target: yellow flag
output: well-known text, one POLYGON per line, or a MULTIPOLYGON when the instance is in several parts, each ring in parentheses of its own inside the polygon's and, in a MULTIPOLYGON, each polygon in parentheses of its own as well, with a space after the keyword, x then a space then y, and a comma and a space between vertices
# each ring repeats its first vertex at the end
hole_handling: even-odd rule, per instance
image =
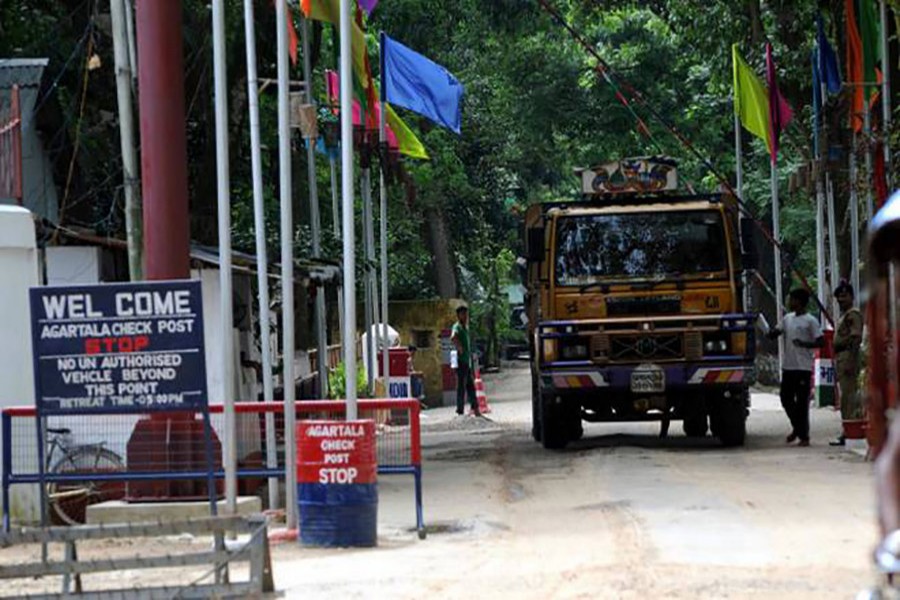
MULTIPOLYGON (((368 79, 365 66, 365 59, 367 50, 365 34, 354 20, 351 24, 352 29, 351 38, 352 65, 359 84, 364 89, 368 89, 368 79)), ((340 12, 340 0, 302 0, 301 7, 306 18, 335 24, 339 24, 340 12)))
POLYGON ((406 124, 394 111, 390 105, 387 105, 387 123, 397 139, 399 152, 407 156, 427 160, 430 158, 423 144, 406 124))
POLYGON ((753 134, 766 142, 768 148, 770 144, 770 129, 768 92, 764 84, 755 74, 750 66, 743 60, 738 51, 737 44, 733 44, 734 109, 744 127, 753 134))

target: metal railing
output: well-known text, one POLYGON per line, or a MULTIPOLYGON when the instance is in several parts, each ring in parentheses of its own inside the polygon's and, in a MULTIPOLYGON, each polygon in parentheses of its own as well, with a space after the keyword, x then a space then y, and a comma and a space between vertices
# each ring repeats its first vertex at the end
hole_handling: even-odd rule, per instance
MULTIPOLYGON (((141 415, 47 416, 46 428, 67 429, 75 447, 99 448, 120 458, 121 469, 93 468, 90 460, 46 466, 44 480, 47 485, 67 486, 62 496, 88 504, 112 499, 110 487, 99 487, 99 483, 125 482, 114 489, 122 497, 147 500, 168 495, 199 499, 207 498, 205 461, 203 457, 203 439, 197 439, 194 418, 170 417, 157 427, 163 428, 169 447, 167 453, 160 450, 158 438, 142 440, 131 435, 141 415)), ((416 399, 377 399, 358 401, 359 418, 375 420, 378 471, 380 475, 413 475, 417 526, 420 538, 425 534, 422 500, 422 479, 420 405, 416 399)), ((236 403, 239 493, 252 494, 270 478, 283 479, 285 474, 283 403, 236 403), (275 414, 277 465, 266 465, 265 417, 267 413, 275 414)), ((36 421, 34 407, 3 408, 0 418, 2 429, 2 493, 4 530, 9 531, 11 517, 10 488, 15 485, 40 483, 35 433, 36 421)), ((302 401, 296 403, 297 419, 342 419, 347 405, 342 401, 302 401)), ((214 431, 223 432, 223 405, 211 405, 209 409, 214 431)), ((216 460, 214 474, 220 485, 224 475, 220 459, 216 460)), ((93 457, 97 453, 92 450, 86 454, 93 457)))

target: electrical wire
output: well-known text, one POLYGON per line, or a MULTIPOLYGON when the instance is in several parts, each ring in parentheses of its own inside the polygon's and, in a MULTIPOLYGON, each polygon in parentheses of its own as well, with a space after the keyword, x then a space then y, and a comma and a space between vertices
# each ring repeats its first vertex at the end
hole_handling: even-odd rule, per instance
POLYGON ((796 267, 790 255, 785 253, 781 241, 776 239, 766 224, 757 217, 730 183, 675 125, 646 100, 642 93, 621 76, 617 74, 586 39, 546 0, 537 0, 543 9, 556 20, 586 52, 598 62, 593 69, 614 89, 616 97, 638 121, 638 127, 647 126, 630 106, 631 102, 620 90, 625 89, 633 100, 642 106, 671 134, 715 176, 720 183, 736 201, 738 212, 750 219, 774 248, 780 253, 787 264, 789 271, 798 277, 803 285, 811 294, 822 313, 833 327, 836 325, 832 316, 809 282, 807 277, 796 267), (614 81, 614 75, 618 82, 614 81))
MULTIPOLYGON (((80 146, 81 128, 83 122, 90 68, 90 62, 94 45, 93 38, 93 22, 92 22, 86 48, 83 72, 82 89, 78 118, 76 125, 72 155, 70 160, 62 202, 60 203, 58 219, 60 223, 64 222, 66 209, 66 205, 71 187, 75 164, 80 146)), ((52 241, 56 243, 56 235, 52 241)))

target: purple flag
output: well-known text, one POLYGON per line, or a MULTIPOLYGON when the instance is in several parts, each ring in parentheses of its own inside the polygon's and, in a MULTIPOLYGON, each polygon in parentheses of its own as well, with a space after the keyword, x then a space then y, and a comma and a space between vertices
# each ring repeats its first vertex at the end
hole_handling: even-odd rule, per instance
POLYGON ((379 0, 358 0, 359 6, 366 12, 367 16, 371 15, 377 5, 379 0))

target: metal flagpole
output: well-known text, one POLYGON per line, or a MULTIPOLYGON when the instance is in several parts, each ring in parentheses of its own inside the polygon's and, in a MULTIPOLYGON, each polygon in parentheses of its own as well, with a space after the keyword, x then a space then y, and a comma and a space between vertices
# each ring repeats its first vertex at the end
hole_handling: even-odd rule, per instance
MULTIPOLYGON (((328 394, 328 360, 325 289, 316 290, 315 314, 317 338, 319 397, 325 399, 328 394)), ((321 257, 321 225, 316 170, 316 159, 315 138, 309 138, 306 145, 307 149, 307 157, 312 245, 312 256, 317 259, 321 257)), ((303 18, 301 30, 303 52, 303 62, 306 96, 306 103, 315 107, 312 91, 312 71, 308 27, 308 20, 303 18)))
POLYGON ((826 170, 825 177, 825 188, 827 201, 828 221, 829 253, 829 261, 831 272, 831 276, 830 280, 832 296, 831 297, 833 315, 839 315, 839 310, 837 300, 833 297, 833 293, 837 286, 840 276, 837 254, 837 231, 833 184, 826 170))
POLYGON ((276 4, 279 152, 281 227, 282 324, 282 345, 284 404, 284 438, 286 509, 286 522, 288 529, 296 529, 298 525, 296 498, 296 423, 294 359, 295 347, 294 314, 293 224, 292 201, 291 142, 289 92, 289 76, 287 26, 287 8, 285 0, 278 0, 276 4))
MULTIPOLYGON (((825 239, 824 189, 820 173, 816 173, 816 243, 817 275, 818 281, 817 290, 818 296, 823 306, 827 306, 826 287, 826 276, 825 253, 824 249, 825 239)), ((820 315, 820 322, 823 327, 827 325, 828 321, 824 313, 820 315)))
POLYGON ((872 172, 871 121, 870 99, 867 87, 864 87, 864 106, 863 110, 864 124, 864 134, 865 172, 864 180, 866 184, 866 224, 870 223, 874 214, 874 207, 872 189, 872 172))
POLYGON ((134 126, 132 96, 132 74, 127 35, 127 29, 124 5, 131 0, 111 0, 110 7, 114 48, 114 58, 116 70, 117 102, 119 117, 120 139, 123 167, 126 231, 130 279, 136 282, 143 278, 141 206, 139 194, 137 175, 137 156, 134 143, 134 126))
POLYGON ((371 366, 372 364, 370 392, 374 393, 374 383, 377 379, 378 373, 378 358, 377 353, 378 345, 376 324, 380 322, 378 286, 375 262, 376 253, 375 234, 375 216, 371 185, 371 169, 367 173, 366 199, 369 209, 369 220, 367 234, 368 252, 369 258, 367 265, 367 276, 371 292, 371 310, 373 327, 370 331, 369 340, 371 366))
POLYGON ((370 242, 373 224, 372 215, 370 171, 369 167, 363 167, 361 175, 361 196, 363 204, 363 238, 365 262, 364 267, 364 305, 366 338, 365 365, 368 385, 370 393, 374 391, 374 385, 375 375, 373 365, 376 364, 372 331, 374 322, 372 309, 374 300, 371 277, 371 262, 373 258, 370 242))
POLYGON ((854 298, 854 306, 859 309, 860 285, 859 258, 859 204, 857 192, 857 159, 856 155, 857 135, 854 128, 852 136, 849 171, 849 182, 850 188, 849 192, 851 220, 851 283, 855 291, 854 298))
MULTIPOLYGON (((257 275, 263 390, 263 400, 268 403, 274 400, 270 341, 270 325, 267 251, 261 153, 260 126, 258 98, 259 93, 258 82, 253 0, 244 0, 245 33, 248 83, 248 99, 251 151, 252 182, 254 205, 254 219, 257 265, 257 275)), ((277 469, 277 444, 274 412, 265 412, 266 463, 268 469, 277 469)), ((277 508, 279 503, 279 483, 277 478, 268 478, 268 495, 270 508, 277 508)))
POLYGON ((383 83, 384 75, 383 42, 381 46, 381 76, 382 80, 379 117, 379 140, 381 152, 380 189, 381 282, 382 324, 381 330, 383 377, 386 397, 390 397, 390 380, 388 296, 388 238, 387 234, 388 206, 388 193, 385 173, 387 167, 388 153, 386 129, 386 117, 387 105, 385 101, 386 92, 383 83))
MULTIPOLYGON (((743 193, 742 141, 742 136, 741 125, 739 115, 735 111, 734 116, 735 144, 735 160, 736 182, 736 190, 740 200, 744 202, 743 193)), ((745 270, 742 274, 743 294, 743 308, 744 312, 749 312, 750 302, 750 278, 745 270)), ((747 250, 746 245, 752 241, 742 239, 742 249, 747 250)), ((746 218, 742 213, 739 217, 741 221, 746 218)))
MULTIPOLYGON (((775 247, 775 282, 777 317, 778 323, 781 324, 784 318, 782 268, 780 224, 780 208, 778 184, 778 174, 776 161, 771 161, 771 183, 773 222, 773 234, 777 243, 775 247)), ((778 344, 779 358, 779 366, 780 370, 783 365, 784 345, 784 337, 780 335, 778 344)))
MULTIPOLYGON (((329 152, 330 174, 333 224, 334 237, 337 241, 341 241, 341 229, 339 201, 339 185, 337 175, 336 159, 334 155, 329 152)), ((339 330, 343 332, 344 312, 344 304, 342 290, 344 286, 337 284, 338 321, 339 330)))
POLYGON ((886 68, 889 64, 888 20, 886 0, 880 0, 881 42, 882 70, 883 74, 882 89, 882 100, 883 118, 882 131, 884 136, 883 147, 885 166, 885 171, 888 189, 893 189, 891 174, 891 152, 889 140, 889 135, 891 119, 891 89, 890 78, 891 68, 886 68))
POLYGON ((351 45, 351 25, 350 2, 345 0, 340 2, 340 110, 341 126, 342 174, 343 232, 343 254, 344 304, 346 312, 343 326, 342 339, 345 366, 346 414, 348 420, 357 419, 356 358, 356 344, 355 339, 356 323, 355 300, 356 291, 355 272, 354 183, 352 100, 351 45))
POLYGON ((212 5, 216 146, 220 280, 220 311, 222 343, 221 349, 224 416, 223 457, 225 480, 226 512, 233 515, 237 512, 236 432, 234 386, 234 344, 233 321, 230 192, 228 142, 228 123, 224 7, 224 0, 213 0, 212 5))

